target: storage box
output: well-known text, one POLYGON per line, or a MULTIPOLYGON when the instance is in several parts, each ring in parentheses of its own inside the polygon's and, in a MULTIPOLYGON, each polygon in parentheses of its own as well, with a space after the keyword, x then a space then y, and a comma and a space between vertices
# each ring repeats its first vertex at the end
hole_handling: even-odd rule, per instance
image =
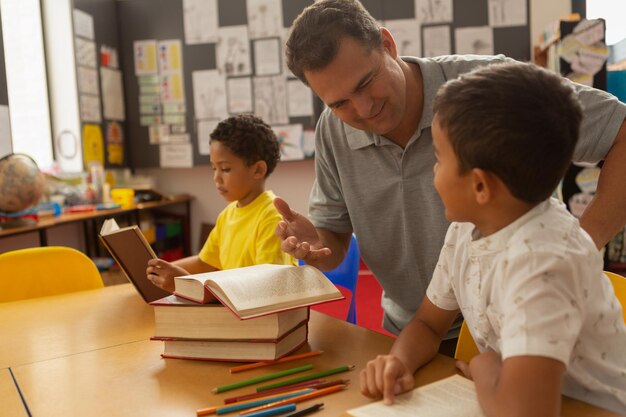
POLYGON ((116 188, 111 191, 111 197, 113 201, 121 206, 121 208, 132 208, 134 205, 134 190, 129 188, 116 188))

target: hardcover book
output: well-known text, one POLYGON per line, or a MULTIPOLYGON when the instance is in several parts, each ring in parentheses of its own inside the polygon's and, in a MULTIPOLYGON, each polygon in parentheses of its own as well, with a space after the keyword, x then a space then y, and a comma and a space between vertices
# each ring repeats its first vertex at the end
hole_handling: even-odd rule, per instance
POLYGON ((146 270, 148 266, 148 260, 157 258, 152 248, 145 238, 139 227, 135 225, 122 228, 119 227, 114 219, 110 218, 105 220, 101 229, 99 237, 102 242, 129 280, 135 287, 142 297, 148 303, 170 295, 170 293, 156 286, 149 281, 147 277, 146 270))
POLYGON ((178 277, 175 278, 175 294, 200 303, 208 301, 207 293, 211 293, 225 306, 229 308, 236 316, 242 319, 247 319, 281 311, 337 300, 345 298, 334 284, 321 272, 316 268, 308 265, 300 266, 261 264, 253 266, 178 277))
POLYGON ((298 326, 276 340, 272 341, 247 340, 243 341, 215 340, 164 339, 164 352, 161 357, 168 358, 206 360, 241 361, 262 361, 278 359, 293 352, 306 343, 308 330, 307 321, 298 326))
POLYGON ((172 295, 149 303, 154 307, 155 315, 155 339, 165 339, 174 338, 185 339, 242 340, 275 341, 290 331, 308 321, 309 317, 309 311, 308 307, 297 308, 248 320, 240 320, 232 314, 230 310, 220 304, 199 304, 176 296, 172 295))

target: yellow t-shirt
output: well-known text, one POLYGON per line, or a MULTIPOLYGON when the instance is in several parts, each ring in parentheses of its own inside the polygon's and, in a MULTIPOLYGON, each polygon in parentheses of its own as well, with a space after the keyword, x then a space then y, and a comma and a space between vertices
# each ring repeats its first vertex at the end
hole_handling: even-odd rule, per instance
POLYGON ((215 225, 199 254, 199 258, 204 262, 221 270, 267 263, 272 264, 280 264, 297 265, 296 260, 282 251, 280 247, 280 240, 274 235, 277 224, 282 218, 273 204, 274 194, 268 190, 259 195, 254 201, 242 208, 237 208, 237 202, 230 203, 219 215, 215 225))

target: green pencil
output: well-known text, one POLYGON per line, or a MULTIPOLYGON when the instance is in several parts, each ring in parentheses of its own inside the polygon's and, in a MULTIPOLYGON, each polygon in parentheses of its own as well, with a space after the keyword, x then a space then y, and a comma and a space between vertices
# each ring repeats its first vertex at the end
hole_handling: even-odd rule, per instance
POLYGON ((352 365, 346 365, 340 367, 315 373, 300 377, 288 380, 273 384, 257 387, 255 391, 259 392, 292 384, 311 380, 335 374, 352 370, 356 366, 352 365))
POLYGON ((310 370, 314 367, 312 364, 302 366, 285 370, 262 376, 242 381, 235 383, 214 388, 212 391, 214 393, 219 393, 242 387, 269 380, 293 374, 310 370))

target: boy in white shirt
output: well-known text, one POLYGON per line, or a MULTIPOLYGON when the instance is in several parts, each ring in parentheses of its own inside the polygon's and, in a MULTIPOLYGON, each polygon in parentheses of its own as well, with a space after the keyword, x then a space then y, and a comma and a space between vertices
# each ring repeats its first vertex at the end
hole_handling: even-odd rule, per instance
POLYGON ((361 374, 361 392, 368 397, 382 397, 390 405, 394 395, 414 388, 414 371, 434 357, 441 340, 460 311, 481 352, 467 364, 459 361, 456 365, 475 382, 479 401, 487 416, 558 416, 562 393, 620 413, 626 413, 626 332, 620 304, 607 277, 602 274, 602 259, 592 240, 562 204, 550 197, 568 166, 578 138, 581 115, 581 108, 571 88, 559 76, 532 65, 516 63, 490 66, 449 81, 439 91, 434 106, 433 140, 436 156, 434 184, 445 206, 447 218, 451 221, 435 272, 423 303, 410 323, 401 333, 388 355, 381 355, 369 362, 361 374))

